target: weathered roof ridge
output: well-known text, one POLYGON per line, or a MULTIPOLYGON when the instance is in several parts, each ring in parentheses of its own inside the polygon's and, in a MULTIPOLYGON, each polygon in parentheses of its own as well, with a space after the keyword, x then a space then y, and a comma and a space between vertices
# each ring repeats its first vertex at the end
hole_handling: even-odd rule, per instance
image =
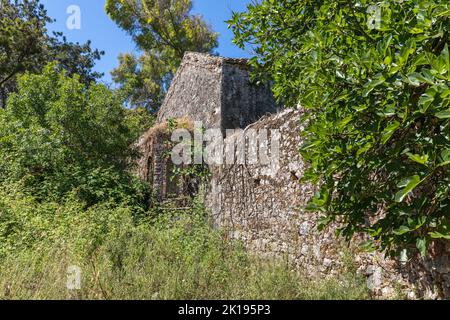
POLYGON ((222 65, 224 64, 231 65, 244 69, 249 69, 248 59, 242 58, 230 58, 212 54, 187 51, 184 56, 183 60, 183 64, 188 63, 193 63, 197 65, 205 64, 222 65))

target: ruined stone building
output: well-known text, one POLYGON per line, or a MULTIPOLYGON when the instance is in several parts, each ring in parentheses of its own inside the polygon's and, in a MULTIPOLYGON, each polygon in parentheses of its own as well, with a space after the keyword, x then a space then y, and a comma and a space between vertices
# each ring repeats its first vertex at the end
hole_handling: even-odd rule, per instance
MULTIPOLYGON (((376 252, 368 253, 359 248, 366 239, 357 235, 349 246, 335 235, 337 226, 333 225, 320 233, 317 229, 319 213, 306 212, 303 208, 315 191, 313 186, 299 182, 306 168, 298 151, 301 141, 299 120, 303 113, 298 110, 279 110, 268 86, 257 86, 250 83, 248 66, 245 60, 230 59, 195 53, 187 53, 176 75, 158 115, 158 125, 143 136, 139 143, 143 155, 139 164, 141 178, 151 182, 161 198, 170 195, 170 184, 167 177, 171 166, 163 156, 165 139, 169 139, 163 128, 168 120, 175 118, 182 119, 185 127, 190 127, 189 121, 202 121, 207 128, 218 127, 225 133, 225 129, 277 129, 280 135, 279 144, 280 153, 276 165, 255 163, 225 164, 209 166, 211 176, 206 188, 205 203, 217 227, 224 229, 230 237, 242 240, 250 249, 268 257, 284 257, 311 276, 326 276, 340 274, 346 266, 347 257, 351 255, 358 273, 366 278, 368 287, 378 296, 392 297, 399 293, 409 298, 450 298, 450 245, 448 241, 435 244, 433 257, 423 258, 417 257, 405 262, 387 258, 376 252)), ((236 138, 230 136, 225 141, 236 138)))

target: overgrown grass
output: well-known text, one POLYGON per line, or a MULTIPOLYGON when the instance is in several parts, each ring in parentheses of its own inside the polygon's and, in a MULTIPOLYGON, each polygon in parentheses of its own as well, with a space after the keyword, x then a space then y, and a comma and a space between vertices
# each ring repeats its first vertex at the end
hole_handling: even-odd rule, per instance
POLYGON ((196 205, 190 213, 168 213, 152 218, 142 219, 137 223, 131 209, 104 204, 85 210, 83 205, 69 200, 64 205, 52 204, 40 204, 19 194, 12 196, 0 191, 0 299, 363 299, 368 297, 365 287, 351 272, 338 279, 307 279, 284 262, 262 260, 250 255, 239 243, 227 241, 220 232, 211 228, 204 216, 202 206, 196 205), (81 270, 81 290, 67 290, 67 268, 72 265, 78 266, 81 270))

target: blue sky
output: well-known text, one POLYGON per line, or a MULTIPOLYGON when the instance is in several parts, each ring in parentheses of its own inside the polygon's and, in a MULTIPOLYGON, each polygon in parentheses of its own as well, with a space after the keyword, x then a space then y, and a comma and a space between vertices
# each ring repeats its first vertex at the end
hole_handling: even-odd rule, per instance
MULTIPOLYGON (((76 42, 85 42, 88 40, 92 40, 92 47, 105 51, 105 54, 96 66, 96 70, 105 73, 103 81, 110 82, 111 78, 109 72, 117 66, 117 58, 120 53, 125 52, 137 52, 134 44, 130 37, 123 31, 116 26, 105 13, 104 8, 105 0, 41 0, 48 12, 49 16, 58 21, 48 26, 50 31, 61 31, 65 34, 69 41, 76 42), (66 26, 66 22, 70 14, 67 13, 67 8, 72 5, 78 5, 81 11, 81 30, 69 30, 66 26)), ((247 5, 252 0, 193 0, 194 7, 192 12, 203 15, 204 19, 212 26, 214 30, 220 34, 218 53, 224 56, 237 58, 238 57, 249 57, 248 53, 241 50, 231 43, 232 34, 224 21, 230 19, 232 11, 245 11, 247 5)))

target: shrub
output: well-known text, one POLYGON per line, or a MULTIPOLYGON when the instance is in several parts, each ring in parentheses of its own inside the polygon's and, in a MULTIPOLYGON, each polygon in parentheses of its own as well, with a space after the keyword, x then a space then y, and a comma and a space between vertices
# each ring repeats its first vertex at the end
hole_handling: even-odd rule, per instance
POLYGON ((366 233, 376 241, 370 245, 396 253, 401 249, 426 253, 427 245, 435 239, 450 239, 449 215, 450 211, 450 131, 449 124, 450 112, 449 3, 445 1, 415 0, 377 2, 376 7, 372 1, 317 1, 265 0, 249 5, 246 13, 235 13, 230 23, 235 35, 235 43, 244 48, 248 42, 254 45, 256 56, 251 60, 256 69, 255 76, 261 79, 273 79, 275 95, 289 106, 300 105, 308 114, 301 120, 306 127, 303 133, 307 141, 300 151, 310 166, 304 178, 318 184, 321 189, 310 204, 309 209, 324 213, 323 224, 338 220, 344 224, 341 233, 349 240, 356 231, 366 233))

